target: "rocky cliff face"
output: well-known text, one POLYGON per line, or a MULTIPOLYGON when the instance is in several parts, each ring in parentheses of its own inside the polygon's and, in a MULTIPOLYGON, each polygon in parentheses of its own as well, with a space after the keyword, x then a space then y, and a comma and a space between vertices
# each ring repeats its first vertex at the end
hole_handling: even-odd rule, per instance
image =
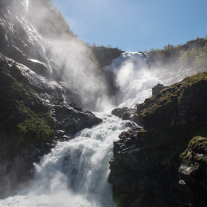
POLYGON ((161 206, 206 206, 206 175, 206 141, 207 133, 206 129, 207 123, 207 112, 206 108, 207 100, 205 96, 206 92, 207 77, 207 73, 199 73, 199 74, 189 77, 178 83, 164 89, 161 92, 155 100, 148 99, 142 104, 137 106, 137 110, 133 119, 143 125, 144 129, 135 128, 119 135, 120 140, 114 142, 114 155, 110 161, 110 166, 111 172, 109 176, 109 182, 113 184, 113 191, 115 200, 119 206, 161 206))
POLYGON ((114 96, 118 90, 118 87, 116 83, 115 82, 116 77, 114 73, 109 70, 108 70, 107 66, 109 66, 112 64, 113 60, 119 57, 124 51, 119 50, 121 49, 113 48, 109 48, 101 46, 96 46, 98 47, 93 46, 95 47, 91 47, 93 53, 100 67, 103 74, 103 75, 107 81, 108 93, 109 96, 114 96))

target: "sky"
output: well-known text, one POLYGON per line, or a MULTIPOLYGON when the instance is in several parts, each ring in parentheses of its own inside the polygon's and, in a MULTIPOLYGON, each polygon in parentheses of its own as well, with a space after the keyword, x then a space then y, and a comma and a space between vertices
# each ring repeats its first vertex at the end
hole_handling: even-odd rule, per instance
POLYGON ((98 46, 104 45, 105 46, 117 47, 125 51, 131 52, 140 51, 144 52, 146 50, 148 51, 152 48, 157 49, 163 49, 164 46, 170 43, 174 45, 183 44, 190 40, 207 36, 207 0, 54 0, 54 4, 61 12, 67 21, 71 29, 79 38, 92 45, 95 43, 98 46))

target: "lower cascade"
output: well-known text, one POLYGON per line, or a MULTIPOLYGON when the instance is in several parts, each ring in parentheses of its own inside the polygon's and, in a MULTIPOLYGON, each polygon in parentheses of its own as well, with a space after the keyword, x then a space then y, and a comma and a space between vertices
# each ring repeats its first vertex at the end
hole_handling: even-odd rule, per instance
POLYGON ((97 206, 104 207, 114 207, 117 205, 113 202, 112 195, 112 190, 111 186, 107 181, 107 177, 109 173, 109 160, 113 155, 112 151, 113 141, 117 140, 119 135, 123 130, 127 130, 132 124, 128 121, 123 121, 116 117, 102 113, 96 113, 98 117, 102 118, 103 122, 99 125, 89 129, 85 129, 77 133, 75 139, 68 142, 60 142, 49 154, 44 156, 39 164, 35 164, 36 172, 33 181, 24 189, 20 191, 14 196, 1 201, 1 206, 11 206, 15 207, 26 206, 49 206, 62 207, 66 206, 83 207, 93 207, 97 206))

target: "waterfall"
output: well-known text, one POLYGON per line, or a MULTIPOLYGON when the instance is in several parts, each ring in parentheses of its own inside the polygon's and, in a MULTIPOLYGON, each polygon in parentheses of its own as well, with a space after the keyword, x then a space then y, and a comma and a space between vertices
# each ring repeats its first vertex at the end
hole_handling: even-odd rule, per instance
POLYGON ((176 82, 180 81, 188 74, 192 74, 191 68, 186 68, 186 69, 178 67, 171 68, 165 65, 161 62, 149 54, 148 53, 134 52, 124 52, 117 58, 113 61, 109 69, 116 74, 116 83, 119 88, 119 92, 117 93, 115 97, 118 107, 128 107, 133 108, 136 104, 141 103, 147 98, 152 95, 152 87, 159 83, 163 84, 166 86, 170 85, 176 82))
POLYGON ((29 7, 29 0, 23 0, 21 3, 25 9, 26 13, 27 14, 29 7))

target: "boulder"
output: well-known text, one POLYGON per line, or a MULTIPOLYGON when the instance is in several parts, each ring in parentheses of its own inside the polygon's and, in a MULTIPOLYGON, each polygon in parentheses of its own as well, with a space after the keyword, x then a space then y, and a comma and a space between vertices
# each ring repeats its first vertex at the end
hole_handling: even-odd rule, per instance
POLYGON ((157 96, 161 91, 162 90, 167 87, 165 87, 165 86, 159 83, 157 85, 152 88, 152 97, 153 95, 157 96))
POLYGON ((123 120, 132 120, 134 114, 136 110, 131 108, 125 107, 121 108, 117 108, 113 110, 112 111, 111 113, 116 116, 122 119, 123 120))
POLYGON ((92 112, 88 111, 86 111, 78 107, 74 104, 70 104, 70 105, 65 104, 63 105, 59 105, 51 106, 52 111, 52 117, 54 118, 56 127, 56 131, 58 131, 60 130, 64 132, 63 134, 68 135, 72 137, 79 131, 83 130, 85 128, 89 128, 95 125, 101 124, 102 120, 96 117, 92 112))

